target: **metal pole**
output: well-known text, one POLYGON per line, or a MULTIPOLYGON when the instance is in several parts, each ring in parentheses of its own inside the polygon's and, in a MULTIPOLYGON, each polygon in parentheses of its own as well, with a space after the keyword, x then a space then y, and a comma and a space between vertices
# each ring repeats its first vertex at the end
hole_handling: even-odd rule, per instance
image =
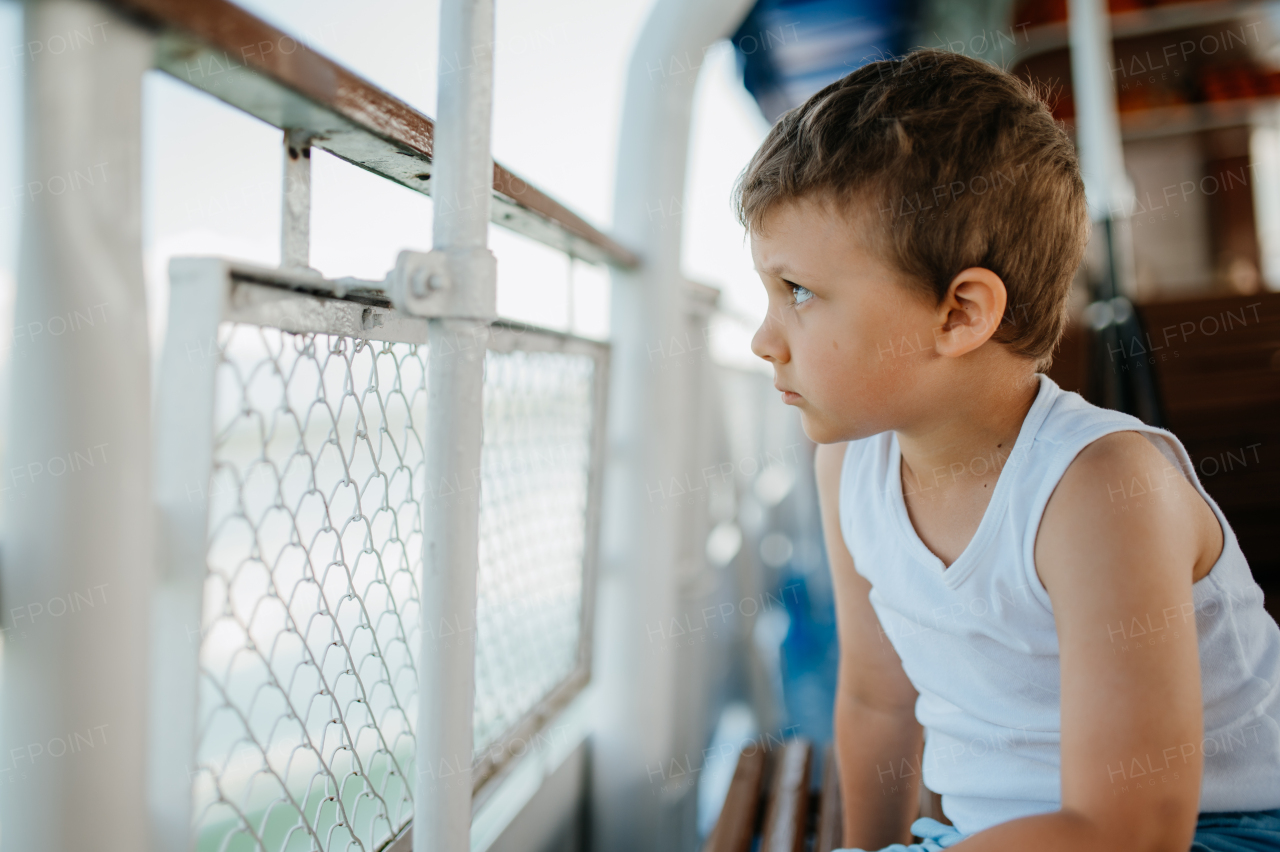
POLYGON ((1142 340, 1142 328, 1130 301, 1137 293, 1130 214, 1134 205, 1134 189, 1124 169, 1123 145, 1112 75, 1115 66, 1106 0, 1069 0, 1069 30, 1073 85, 1075 94, 1077 146, 1096 239, 1102 241, 1102 268, 1097 271, 1092 304, 1088 312, 1093 334, 1089 394, 1097 404, 1132 413, 1151 425, 1164 425, 1158 385, 1147 362, 1129 355, 1125 341, 1142 340))
POLYGON ((1069 30, 1073 85, 1076 105, 1076 139, 1091 217, 1099 227, 1097 232, 1106 242, 1106 264, 1095 298, 1108 300, 1120 296, 1131 297, 1135 288, 1132 260, 1132 240, 1128 226, 1134 198, 1134 189, 1125 171, 1123 149, 1115 91, 1111 75, 1114 62, 1106 0, 1070 0, 1069 30))
POLYGON ((598 721, 593 736, 593 847, 615 851, 688 848, 694 839, 690 817, 697 795, 654 781, 653 768, 698 748, 700 721, 682 717, 680 657, 653 644, 652 628, 674 617, 680 601, 683 514, 668 503, 661 485, 687 473, 689 430, 698 426, 689 398, 690 373, 663 360, 663 354, 687 329, 688 294, 681 266, 681 200, 684 195, 693 98, 698 74, 687 62, 739 26, 752 0, 659 0, 650 12, 630 61, 615 184, 614 236, 644 258, 639 270, 613 270, 611 294, 612 368, 608 451, 595 646, 598 721))
POLYGON ((1116 97, 1110 70, 1114 65, 1106 0, 1069 0, 1069 31, 1073 88, 1076 107, 1076 138, 1091 216, 1096 221, 1125 216, 1132 209, 1133 189, 1125 173, 1116 97))
MULTIPOLYGON (((474 655, 480 466, 482 439, 482 388, 488 324, 483 318, 461 317, 429 319, 428 411, 423 566, 417 762, 413 852, 468 852, 470 844, 473 745, 474 655)), ((493 174, 490 140, 493 63, 493 0, 444 0, 441 8, 438 102, 432 182, 434 251, 445 257, 445 276, 432 276, 426 286, 473 290, 491 305, 496 276, 493 256, 487 247, 493 174)))
POLYGON ((136 850, 147 848, 146 788, 149 596, 154 565, 151 484, 150 369, 141 246, 141 79, 152 57, 152 42, 112 10, 85 0, 49 0, 24 4, 24 54, 18 72, 24 75, 24 198, 5 462, 0 479, 6 510, 1 590, 5 636, 0 757, 0 823, 5 850, 136 850))

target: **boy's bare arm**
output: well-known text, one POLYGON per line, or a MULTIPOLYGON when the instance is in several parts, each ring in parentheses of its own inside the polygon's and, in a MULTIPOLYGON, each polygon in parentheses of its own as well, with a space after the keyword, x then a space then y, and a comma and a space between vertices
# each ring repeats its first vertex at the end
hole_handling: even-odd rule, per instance
POLYGON ((1061 661, 1061 811, 1003 823, 951 847, 957 852, 1096 850, 1100 852, 1158 852, 1189 849, 1195 828, 1201 785, 1202 704, 1197 637, 1191 588, 1193 567, 1214 546, 1202 522, 1204 500, 1139 433, 1121 431, 1098 440, 1081 452, 1057 485, 1040 526, 1035 551, 1037 571, 1052 601, 1061 661), (1131 489, 1134 482, 1165 483, 1159 490, 1131 489))
POLYGON ((868 599, 870 584, 856 572, 839 524, 838 496, 840 475, 846 444, 818 445, 814 460, 825 543, 833 579, 840 650, 834 730, 844 809, 844 847, 878 849, 889 844, 909 842, 909 826, 917 814, 923 732, 913 713, 917 693, 905 674, 897 654, 883 632, 868 599))

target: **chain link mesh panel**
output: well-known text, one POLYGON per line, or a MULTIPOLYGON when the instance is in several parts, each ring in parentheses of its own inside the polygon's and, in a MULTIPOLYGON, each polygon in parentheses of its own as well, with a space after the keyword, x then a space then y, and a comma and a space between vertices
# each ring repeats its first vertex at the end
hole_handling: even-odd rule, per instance
POLYGON ((208 565, 200 652, 201 690, 196 805, 200 850, 374 850, 411 818, 416 680, 424 431, 426 419, 426 346, 370 342, 322 334, 302 335, 249 325, 222 324, 216 377, 214 466, 209 497, 208 565))
POLYGON ((517 350, 509 353, 488 352, 484 392, 485 426, 482 465, 476 652, 475 745, 478 751, 491 750, 500 737, 573 672, 579 661, 592 430, 594 360, 588 355, 517 350))
MULTIPOLYGON (((296 334, 245 323, 223 323, 219 329, 206 579, 200 635, 200 711, 194 791, 199 850, 376 850, 412 818, 421 550, 427 381, 427 346, 362 340, 330 334, 296 334)), ((477 752, 502 748, 504 735, 581 667, 583 592, 596 361, 588 355, 516 350, 486 355, 478 581, 475 737, 477 752)))

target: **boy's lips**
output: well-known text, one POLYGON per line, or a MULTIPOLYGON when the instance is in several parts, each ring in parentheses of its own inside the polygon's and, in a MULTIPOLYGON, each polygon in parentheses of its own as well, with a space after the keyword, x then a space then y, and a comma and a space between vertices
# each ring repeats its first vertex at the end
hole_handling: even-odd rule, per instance
POLYGON ((775 383, 775 389, 782 392, 782 402, 789 404, 793 403, 801 398, 801 395, 795 392, 781 386, 775 383))

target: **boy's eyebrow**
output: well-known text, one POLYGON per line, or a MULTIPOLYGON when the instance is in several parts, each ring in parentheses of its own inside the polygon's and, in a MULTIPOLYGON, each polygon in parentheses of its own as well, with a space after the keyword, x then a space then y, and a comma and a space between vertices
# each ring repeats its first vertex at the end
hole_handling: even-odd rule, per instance
POLYGON ((785 264, 771 264, 757 270, 772 276, 780 278, 787 278, 791 272, 785 264))

